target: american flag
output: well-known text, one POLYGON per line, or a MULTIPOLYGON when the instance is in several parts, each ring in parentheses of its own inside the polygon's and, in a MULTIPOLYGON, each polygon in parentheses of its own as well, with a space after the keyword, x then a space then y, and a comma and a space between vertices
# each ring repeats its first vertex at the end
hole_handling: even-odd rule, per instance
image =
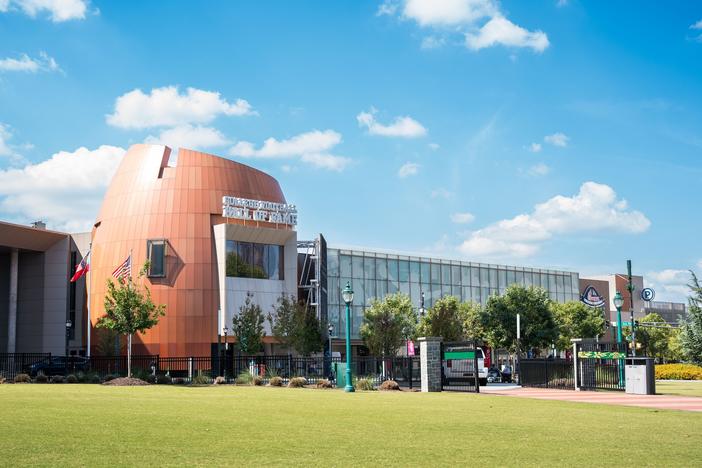
POLYGON ((112 276, 117 279, 131 276, 131 253, 124 262, 113 271, 112 276))

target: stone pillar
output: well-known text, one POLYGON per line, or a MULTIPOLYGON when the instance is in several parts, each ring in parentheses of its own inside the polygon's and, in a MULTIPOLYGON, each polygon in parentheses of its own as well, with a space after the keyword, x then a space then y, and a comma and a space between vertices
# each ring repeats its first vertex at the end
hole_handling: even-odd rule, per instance
POLYGON ((421 388, 421 392, 438 392, 442 390, 441 377, 442 372, 441 347, 442 338, 438 337, 419 337, 420 349, 421 388))
POLYGON ((17 302, 18 280, 18 249, 15 248, 11 250, 10 267, 9 301, 8 316, 8 328, 7 351, 9 353, 16 353, 16 340, 17 318, 17 302))

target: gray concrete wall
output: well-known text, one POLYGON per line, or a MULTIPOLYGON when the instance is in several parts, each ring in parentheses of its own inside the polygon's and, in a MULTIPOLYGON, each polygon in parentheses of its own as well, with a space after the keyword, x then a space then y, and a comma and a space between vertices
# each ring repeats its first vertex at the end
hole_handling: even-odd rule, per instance
POLYGON ((43 313, 42 321, 43 331, 42 348, 44 352, 50 352, 54 354, 64 354, 66 349, 66 329, 65 325, 68 312, 69 275, 69 256, 70 240, 67 236, 47 250, 44 255, 44 282, 43 313))
POLYGON ((17 321, 17 329, 16 352, 21 353, 44 352, 42 343, 43 325, 44 291, 44 254, 40 252, 28 252, 20 251, 19 256, 18 280, 17 321))
POLYGON ((0 253, 0 352, 5 352, 7 348, 7 327, 8 323, 9 289, 9 280, 10 258, 9 253, 0 253))

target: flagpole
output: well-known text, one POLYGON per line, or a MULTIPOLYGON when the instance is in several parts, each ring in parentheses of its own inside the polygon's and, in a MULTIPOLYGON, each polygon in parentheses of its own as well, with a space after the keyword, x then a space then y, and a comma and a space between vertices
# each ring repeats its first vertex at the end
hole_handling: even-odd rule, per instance
MULTIPOLYGON (((90 310, 91 296, 91 286, 92 268, 88 267, 87 276, 88 274, 87 283, 88 292, 87 297, 87 347, 86 354, 89 359, 91 355, 91 314, 90 310)), ((92 248, 92 241, 89 246, 89 254, 91 254, 92 248)), ((89 259, 89 265, 93 262, 89 259)))

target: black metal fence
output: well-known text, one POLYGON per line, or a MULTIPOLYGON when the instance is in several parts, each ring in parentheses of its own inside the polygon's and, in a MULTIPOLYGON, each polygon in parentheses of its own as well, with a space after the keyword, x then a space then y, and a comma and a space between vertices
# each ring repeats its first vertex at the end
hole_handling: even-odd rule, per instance
POLYGON ((13 380, 17 374, 26 373, 26 370, 32 365, 46 360, 51 358, 51 353, 0 353, 0 378, 4 378, 8 380, 13 380))
POLYGON ((580 388, 584 390, 602 390, 625 391, 625 359, 627 355, 627 343, 580 343, 578 347, 578 378, 580 388))
POLYGON ((462 342, 449 342, 441 344, 441 383, 443 391, 457 391, 478 393, 480 385, 477 348, 474 341, 466 341, 462 342))
POLYGON ((549 388, 558 389, 575 389, 573 360, 567 359, 551 359, 520 359, 519 363, 520 373, 520 384, 525 387, 549 388))

